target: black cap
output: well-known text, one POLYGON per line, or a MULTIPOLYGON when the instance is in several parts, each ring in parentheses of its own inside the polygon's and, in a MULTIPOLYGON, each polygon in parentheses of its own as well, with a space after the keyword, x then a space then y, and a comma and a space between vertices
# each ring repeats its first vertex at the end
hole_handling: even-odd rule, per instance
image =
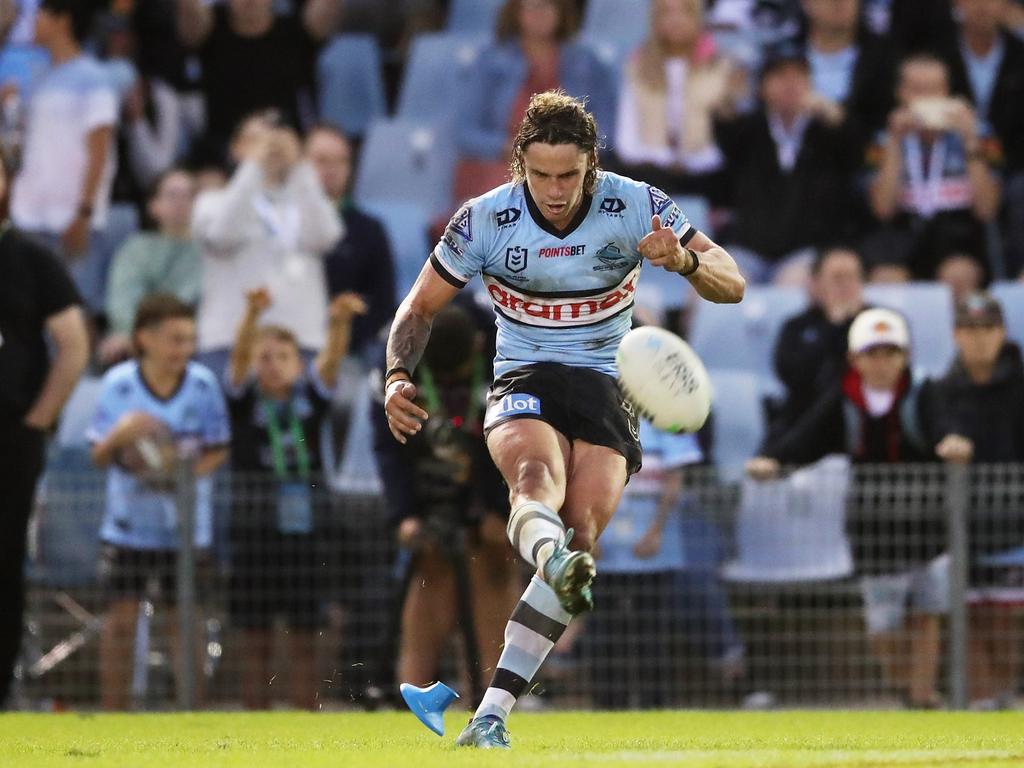
POLYGON ((968 295, 957 302, 955 314, 955 327, 992 327, 1004 325, 1004 318, 1001 306, 997 300, 989 294, 984 292, 976 292, 968 295))
POLYGON ((791 42, 776 44, 766 49, 763 57, 760 72, 760 78, 786 65, 797 65, 809 72, 810 64, 805 51, 801 46, 791 42))

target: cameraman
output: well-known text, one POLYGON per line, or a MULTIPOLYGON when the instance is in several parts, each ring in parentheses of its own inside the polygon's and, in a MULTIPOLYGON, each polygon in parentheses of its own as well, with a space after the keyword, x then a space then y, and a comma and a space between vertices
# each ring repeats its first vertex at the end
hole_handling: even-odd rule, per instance
POLYGON ((397 673, 400 681, 423 685, 437 678, 439 657, 453 630, 470 619, 475 630, 475 648, 466 648, 469 659, 479 653, 479 668, 468 671, 475 676, 495 667, 501 649, 505 621, 522 592, 517 564, 505 534, 508 504, 502 481, 488 454, 483 437, 483 421, 486 393, 491 377, 489 358, 483 348, 484 337, 467 311, 454 304, 435 316, 430 341, 416 372, 417 402, 432 414, 421 431, 402 445, 392 438, 382 415, 374 420, 376 457, 400 545, 409 556, 401 618, 401 635, 397 673), (468 589, 470 611, 465 611, 461 589, 468 589))

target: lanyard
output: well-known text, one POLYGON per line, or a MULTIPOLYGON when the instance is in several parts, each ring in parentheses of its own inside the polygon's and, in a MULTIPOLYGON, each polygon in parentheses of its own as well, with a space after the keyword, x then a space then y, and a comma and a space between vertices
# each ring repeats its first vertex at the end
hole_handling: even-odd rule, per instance
POLYGON ((941 198, 941 190, 946 158, 946 135, 944 134, 934 140, 930 149, 928 170, 926 179, 923 166, 924 162, 921 142, 918 136, 909 134, 906 138, 906 162, 911 195, 911 204, 916 206, 920 214, 926 218, 931 218, 938 209, 941 198))
MULTIPOLYGON (((278 423, 276 409, 273 404, 264 399, 261 403, 267 420, 267 427, 275 473, 280 480, 287 477, 288 473, 285 461, 281 427, 278 423)), ((310 460, 301 424, 293 406, 289 405, 290 424, 289 429, 294 447, 296 463, 298 467, 298 476, 304 480, 310 477, 310 460)))
MULTIPOLYGON (((475 422, 479 414, 480 406, 477 396, 482 383, 483 375, 483 369, 482 358, 477 354, 474 363, 470 387, 470 391, 465 414, 461 421, 456 416, 451 419, 453 426, 460 428, 467 428, 475 422)), ((432 374, 427 364, 422 364, 418 367, 420 390, 424 398, 427 409, 431 414, 442 414, 443 410, 439 394, 432 374)))

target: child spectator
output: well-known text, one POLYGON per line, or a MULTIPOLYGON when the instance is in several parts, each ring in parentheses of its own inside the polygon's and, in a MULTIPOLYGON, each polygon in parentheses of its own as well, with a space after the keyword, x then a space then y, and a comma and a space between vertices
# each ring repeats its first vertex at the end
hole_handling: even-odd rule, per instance
MULTIPOLYGON (((140 302, 132 329, 137 358, 112 368, 103 378, 99 404, 88 433, 94 464, 107 468, 106 509, 99 537, 106 546, 102 572, 109 602, 100 638, 101 696, 104 710, 123 710, 129 706, 134 634, 138 604, 155 581, 160 603, 175 606, 177 552, 183 535, 193 535, 196 548, 206 551, 212 544, 212 473, 227 459, 230 434, 227 414, 218 381, 208 369, 190 360, 195 348, 194 310, 172 295, 154 294, 140 302), (179 530, 175 494, 167 481, 176 460, 193 461, 196 498, 194 532, 179 530), (142 453, 144 445, 155 446, 165 455, 172 452, 176 456, 155 467, 156 477, 144 473, 132 455, 142 453)), ((177 622, 171 617, 167 627, 176 640, 177 622)), ((175 651, 181 654, 181 642, 175 642, 175 651)))
POLYGON ((355 294, 341 294, 329 305, 329 338, 306 373, 296 336, 279 325, 258 326, 259 317, 271 306, 271 296, 265 287, 245 292, 246 310, 239 327, 226 376, 231 421, 235 503, 231 528, 232 557, 229 608, 233 623, 244 631, 243 702, 247 709, 268 709, 271 702, 272 623, 278 614, 286 615, 290 631, 288 694, 291 705, 305 710, 316 707, 316 685, 314 631, 320 622, 323 572, 316 530, 324 524, 329 500, 320 465, 320 434, 341 361, 347 353, 353 316, 365 313, 366 306, 355 294))

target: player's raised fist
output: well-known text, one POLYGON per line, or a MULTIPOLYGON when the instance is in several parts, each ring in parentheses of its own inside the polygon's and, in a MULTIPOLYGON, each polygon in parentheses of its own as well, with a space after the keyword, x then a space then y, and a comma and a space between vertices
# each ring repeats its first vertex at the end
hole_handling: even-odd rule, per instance
POLYGON ((656 214, 652 217, 651 226, 651 232, 640 241, 637 247, 641 256, 647 259, 655 266, 663 267, 671 271, 678 271, 681 263, 685 258, 685 254, 677 239, 674 231, 669 227, 663 226, 660 216, 656 214))

